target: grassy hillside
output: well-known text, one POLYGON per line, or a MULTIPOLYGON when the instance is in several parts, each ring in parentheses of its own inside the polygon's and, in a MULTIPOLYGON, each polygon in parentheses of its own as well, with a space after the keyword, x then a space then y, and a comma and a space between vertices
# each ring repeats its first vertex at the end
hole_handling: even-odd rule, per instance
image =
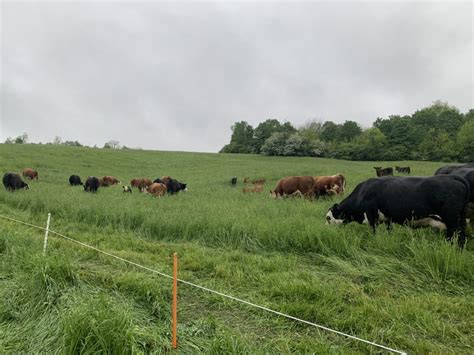
MULTIPOLYGON (((25 145, 0 145, 0 173, 31 167, 39 170, 39 181, 30 183, 31 190, 12 193, 0 190, 0 213, 44 225, 47 213, 52 212, 52 228, 85 242, 160 271, 171 273, 171 253, 180 254, 180 276, 184 279, 311 321, 409 352, 473 352, 474 310, 474 242, 470 240, 464 252, 445 242, 443 235, 431 230, 414 230, 398 226, 390 233, 380 226, 375 237, 366 226, 352 224, 342 227, 325 225, 325 212, 338 199, 309 202, 301 199, 271 200, 267 193, 279 178, 290 175, 312 175, 342 173, 347 177, 349 191, 365 179, 375 175, 372 166, 388 164, 375 162, 353 162, 311 158, 291 158, 190 153, 92 149, 87 148, 25 145), (160 199, 137 193, 123 195, 120 187, 103 188, 96 194, 84 193, 81 187, 69 187, 67 178, 71 175, 113 175, 125 181, 141 176, 154 178, 167 174, 187 183, 189 192, 160 199), (264 194, 242 194, 243 176, 264 177, 268 180, 264 194), (233 175, 239 176, 239 186, 233 189, 228 182, 233 175)), ((46 259, 42 257, 42 232, 0 219, 0 352, 117 352, 165 352, 169 349, 171 282, 52 236, 46 259)), ((379 352, 375 348, 289 321, 182 285, 180 289, 180 349, 183 353, 196 352, 223 353, 353 352, 379 352)), ((442 164, 425 162, 396 163, 410 165, 414 175, 431 175, 442 164)))

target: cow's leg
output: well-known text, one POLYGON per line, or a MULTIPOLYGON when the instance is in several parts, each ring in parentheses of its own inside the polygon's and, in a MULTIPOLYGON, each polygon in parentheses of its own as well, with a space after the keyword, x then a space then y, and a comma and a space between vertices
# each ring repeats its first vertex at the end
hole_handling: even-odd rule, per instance
POLYGON ((455 232, 455 228, 452 228, 450 225, 448 228, 447 226, 446 235, 446 239, 447 241, 451 241, 453 236, 455 232))
POLYGON ((463 249, 465 244, 466 238, 466 226, 467 224, 465 216, 462 216, 460 220, 459 227, 458 244, 461 249, 463 249))
POLYGON ((465 245, 466 239, 466 237, 465 228, 461 228, 459 232, 458 239, 458 245, 460 249, 463 249, 465 245))
POLYGON ((366 213, 366 217, 370 226, 372 228, 374 235, 376 232, 376 226, 378 219, 378 210, 374 208, 369 208, 366 213))
POLYGON ((388 231, 390 232, 392 230, 392 226, 390 218, 389 220, 388 218, 385 222, 387 230, 388 231))

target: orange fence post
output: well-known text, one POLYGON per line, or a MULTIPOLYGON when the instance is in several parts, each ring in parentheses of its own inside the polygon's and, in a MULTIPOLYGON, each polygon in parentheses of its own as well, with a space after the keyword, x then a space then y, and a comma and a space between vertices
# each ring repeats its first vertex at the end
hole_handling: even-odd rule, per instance
POLYGON ((172 313, 172 347, 173 349, 177 349, 177 282, 178 262, 177 253, 174 253, 173 258, 173 290, 172 313))

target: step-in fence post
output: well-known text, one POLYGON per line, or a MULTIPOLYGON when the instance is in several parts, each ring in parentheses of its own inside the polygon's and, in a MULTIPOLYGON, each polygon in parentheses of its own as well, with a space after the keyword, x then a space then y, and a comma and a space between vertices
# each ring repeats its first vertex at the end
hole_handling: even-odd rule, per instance
POLYGON ((172 312, 172 347, 173 349, 177 349, 177 280, 178 264, 178 260, 177 253, 173 253, 173 289, 172 312))
POLYGON ((48 215, 46 227, 44 239, 43 252, 43 256, 46 256, 46 252, 48 236, 50 223, 51 213, 48 213, 48 215))

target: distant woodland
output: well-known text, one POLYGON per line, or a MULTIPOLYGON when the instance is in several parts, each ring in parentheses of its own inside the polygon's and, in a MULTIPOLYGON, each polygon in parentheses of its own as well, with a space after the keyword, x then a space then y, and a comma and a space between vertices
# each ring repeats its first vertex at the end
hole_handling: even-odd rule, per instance
POLYGON ((230 143, 221 148, 220 153, 251 153, 272 156, 310 156, 354 160, 417 160, 474 162, 474 109, 470 109, 467 113, 461 113, 459 109, 444 102, 436 101, 431 106, 418 110, 411 115, 392 115, 387 118, 377 118, 370 128, 364 129, 356 122, 348 120, 341 124, 337 124, 331 121, 311 121, 300 127, 295 127, 289 122, 282 123, 276 119, 268 119, 254 128, 245 121, 234 122, 230 143))

